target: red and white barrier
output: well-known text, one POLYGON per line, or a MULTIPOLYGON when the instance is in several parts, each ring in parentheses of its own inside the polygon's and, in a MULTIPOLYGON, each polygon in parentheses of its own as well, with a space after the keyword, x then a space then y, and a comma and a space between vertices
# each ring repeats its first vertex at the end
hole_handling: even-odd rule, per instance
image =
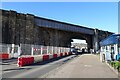
POLYGON ((69 55, 73 54, 71 53, 73 52, 68 52, 69 55))
POLYGON ((0 53, 0 59, 10 59, 10 55, 7 53, 0 53))
POLYGON ((20 67, 27 65, 33 64, 36 63, 43 61, 44 61, 54 58, 66 56, 70 55, 70 53, 68 52, 63 52, 65 53, 55 54, 48 54, 50 55, 47 54, 41 55, 27 56, 22 56, 18 58, 18 63, 16 64, 20 67))
POLYGON ((43 61, 49 60, 49 56, 50 55, 47 54, 43 55, 43 61))
POLYGON ((68 52, 63 53, 65 54, 65 56, 69 55, 66 53, 68 52))
POLYGON ((60 54, 57 54, 57 57, 60 57, 60 54))
POLYGON ((63 57, 63 53, 60 53, 60 57, 63 57))
POLYGON ((58 55, 57 54, 53 54, 53 58, 57 58, 58 55))
POLYGON ((34 63, 37 63, 43 61, 43 56, 41 55, 35 55, 34 58, 34 63))
POLYGON ((49 54, 49 59, 52 59, 53 58, 53 54, 49 54))
POLYGON ((18 58, 18 63, 17 63, 19 67, 26 66, 24 65, 29 65, 34 63, 34 57, 22 57, 18 58))

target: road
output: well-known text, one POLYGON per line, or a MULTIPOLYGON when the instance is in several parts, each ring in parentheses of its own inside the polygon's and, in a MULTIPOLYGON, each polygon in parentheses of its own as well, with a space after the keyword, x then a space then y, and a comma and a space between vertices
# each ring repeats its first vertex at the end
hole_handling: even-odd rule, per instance
POLYGON ((104 63, 100 62, 99 57, 97 55, 89 54, 85 54, 83 55, 79 55, 81 56, 77 57, 63 66, 62 66, 58 69, 57 69, 51 73, 47 73, 49 74, 42 76, 45 78, 118 78, 118 75, 111 69, 110 68, 107 64, 106 66, 106 63, 104 63))
POLYGON ((69 61, 70 61, 74 58, 78 56, 74 55, 71 55, 71 56, 64 57, 59 59, 60 58, 56 59, 55 59, 39 63, 36 64, 23 67, 19 68, 20 67, 17 67, 16 63, 17 65, 17 60, 16 59, 8 60, 3 61, 2 66, 2 77, 5 78, 38 78, 55 69, 61 66, 62 65, 63 65, 69 61))
POLYGON ((17 67, 16 62, 17 64, 17 60, 15 59, 4 61, 2 64, 2 65, 3 70, 2 68, 3 73, 2 71, 3 78, 112 78, 110 79, 114 78, 118 78, 118 76, 115 72, 110 69, 108 65, 106 65, 106 63, 99 62, 101 61, 99 60, 98 56, 91 54, 84 54, 82 55, 77 55, 79 56, 73 55, 69 56, 59 59, 47 61, 43 62, 28 66, 22 67, 21 68, 17 67))

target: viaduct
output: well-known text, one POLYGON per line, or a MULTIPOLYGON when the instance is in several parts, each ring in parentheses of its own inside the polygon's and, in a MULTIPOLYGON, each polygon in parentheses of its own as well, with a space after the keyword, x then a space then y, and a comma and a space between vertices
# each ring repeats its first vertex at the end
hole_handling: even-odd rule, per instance
POLYGON ((33 44, 49 46, 55 46, 66 47, 70 47, 71 45, 72 39, 81 39, 86 40, 88 48, 89 50, 90 48, 95 49, 95 51, 99 49, 99 42, 110 35, 114 33, 106 31, 104 31, 102 30, 89 28, 81 26, 68 23, 58 21, 44 18, 40 17, 30 14, 16 13, 18 12, 14 11, 10 10, 11 11, 4 10, 0 10, 2 19, 2 35, 2 39, 1 43, 9 44, 13 44, 13 43, 18 45, 21 44, 33 44))

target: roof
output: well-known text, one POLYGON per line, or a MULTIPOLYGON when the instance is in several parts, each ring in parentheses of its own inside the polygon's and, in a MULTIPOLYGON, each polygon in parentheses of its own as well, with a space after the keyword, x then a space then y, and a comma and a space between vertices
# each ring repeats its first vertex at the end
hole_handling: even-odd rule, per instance
POLYGON ((114 44, 120 44, 120 34, 112 34, 112 35, 106 38, 100 42, 100 46, 104 46, 114 44))

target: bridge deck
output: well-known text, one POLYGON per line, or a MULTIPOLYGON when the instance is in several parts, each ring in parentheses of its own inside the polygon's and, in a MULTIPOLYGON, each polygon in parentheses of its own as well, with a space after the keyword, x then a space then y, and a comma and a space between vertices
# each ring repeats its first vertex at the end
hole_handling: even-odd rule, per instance
POLYGON ((94 29, 81 26, 76 25, 63 22, 52 20, 39 17, 35 17, 35 23, 37 26, 51 28, 61 30, 67 31, 78 32, 86 34, 93 35, 94 33, 94 29))

